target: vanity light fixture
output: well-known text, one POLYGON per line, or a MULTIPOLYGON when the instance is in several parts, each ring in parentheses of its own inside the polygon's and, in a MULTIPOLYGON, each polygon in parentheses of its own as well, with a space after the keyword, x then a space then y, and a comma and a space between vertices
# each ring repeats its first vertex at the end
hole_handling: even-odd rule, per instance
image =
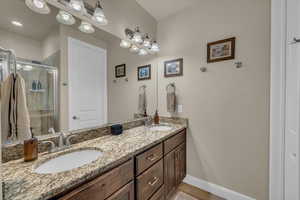
POLYGON ((107 25, 108 22, 104 14, 103 8, 100 3, 100 0, 98 0, 95 7, 94 12, 92 19, 98 23, 98 24, 103 25, 107 25))
POLYGON ((65 11, 61 10, 60 10, 56 17, 57 21, 62 24, 69 25, 73 25, 76 21, 74 17, 69 13, 65 11))
POLYGON ((130 49, 130 52, 135 53, 139 52, 140 49, 135 45, 132 45, 130 49))
POLYGON ((82 21, 80 26, 78 27, 81 32, 88 33, 94 33, 95 31, 95 30, 91 24, 85 21, 82 21))
POLYGON ((125 48, 130 48, 131 47, 131 43, 126 40, 122 40, 120 44, 120 47, 125 48))
POLYGON ((139 27, 136 27, 135 31, 132 38, 132 41, 138 44, 141 44, 143 41, 142 35, 139 29, 139 27))
POLYGON ((130 52, 137 53, 138 53, 138 55, 144 56, 150 54, 154 54, 160 51, 160 47, 158 43, 155 41, 152 42, 152 40, 150 36, 146 33, 146 34, 141 33, 139 29, 139 27, 136 27, 135 31, 133 31, 130 29, 125 29, 125 34, 126 38, 122 40, 121 39, 120 47, 123 48, 129 48, 130 52))
POLYGON ((46 0, 26 0, 25 3, 31 10, 40 14, 49 14, 51 10, 50 9, 46 2, 44 1, 46 0))
POLYGON ((23 24, 21 22, 17 21, 13 20, 15 21, 11 21, 11 23, 15 26, 19 27, 23 27, 23 24))
POLYGON ((79 12, 84 10, 85 9, 84 5, 83 0, 70 0, 70 3, 69 4, 72 9, 74 9, 74 10, 79 12))

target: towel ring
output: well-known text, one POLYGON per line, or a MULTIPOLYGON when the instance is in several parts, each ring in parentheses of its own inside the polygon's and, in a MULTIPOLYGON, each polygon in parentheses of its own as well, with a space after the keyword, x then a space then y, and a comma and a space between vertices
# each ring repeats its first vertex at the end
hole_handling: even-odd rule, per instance
POLYGON ((168 91, 168 90, 171 86, 174 90, 175 93, 176 89, 175 83, 171 83, 167 85, 166 87, 167 93, 168 91))

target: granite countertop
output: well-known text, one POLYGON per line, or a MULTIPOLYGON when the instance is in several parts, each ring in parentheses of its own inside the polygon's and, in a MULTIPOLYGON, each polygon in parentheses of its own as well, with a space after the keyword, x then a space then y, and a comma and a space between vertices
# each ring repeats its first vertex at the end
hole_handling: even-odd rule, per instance
POLYGON ((72 145, 72 148, 56 153, 39 155, 39 159, 37 161, 26 163, 21 160, 12 161, 2 165, 2 176, 4 183, 4 200, 46 200, 65 191, 81 184, 90 179, 100 175, 110 169, 128 160, 133 156, 171 136, 175 134, 186 127, 185 125, 176 124, 172 124, 173 129, 171 131, 159 132, 161 131, 150 132, 143 126, 130 129, 125 131, 122 135, 116 136, 110 135, 72 145), (32 171, 42 163, 50 158, 63 154, 70 151, 75 151, 87 148, 93 148, 103 150, 103 156, 91 163, 83 166, 79 168, 68 171, 55 174, 37 174, 32 171))

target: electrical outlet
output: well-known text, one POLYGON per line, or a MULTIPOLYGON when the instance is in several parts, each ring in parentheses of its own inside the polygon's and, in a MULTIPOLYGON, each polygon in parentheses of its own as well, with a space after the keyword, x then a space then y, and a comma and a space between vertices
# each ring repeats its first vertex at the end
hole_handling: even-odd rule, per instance
POLYGON ((177 111, 178 113, 182 113, 183 111, 183 105, 178 105, 177 107, 177 111))

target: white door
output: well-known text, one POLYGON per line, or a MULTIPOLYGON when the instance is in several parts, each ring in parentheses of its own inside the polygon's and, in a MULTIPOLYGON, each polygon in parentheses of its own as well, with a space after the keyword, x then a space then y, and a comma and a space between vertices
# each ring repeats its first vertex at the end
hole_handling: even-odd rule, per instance
POLYGON ((287 57, 286 64, 287 62, 286 79, 286 114, 285 137, 285 200, 299 200, 300 198, 299 190, 300 186, 299 182, 300 180, 300 175, 299 171, 300 161, 299 157, 300 155, 300 147, 299 149, 300 139, 299 135, 300 131, 300 71, 300 40, 298 42, 293 38, 300 39, 300 1, 298 0, 287 0, 287 57))
POLYGON ((68 64, 69 86, 69 130, 75 130, 103 125, 103 124, 107 123, 107 75, 106 54, 106 50, 100 48, 72 38, 68 38, 68 64))

